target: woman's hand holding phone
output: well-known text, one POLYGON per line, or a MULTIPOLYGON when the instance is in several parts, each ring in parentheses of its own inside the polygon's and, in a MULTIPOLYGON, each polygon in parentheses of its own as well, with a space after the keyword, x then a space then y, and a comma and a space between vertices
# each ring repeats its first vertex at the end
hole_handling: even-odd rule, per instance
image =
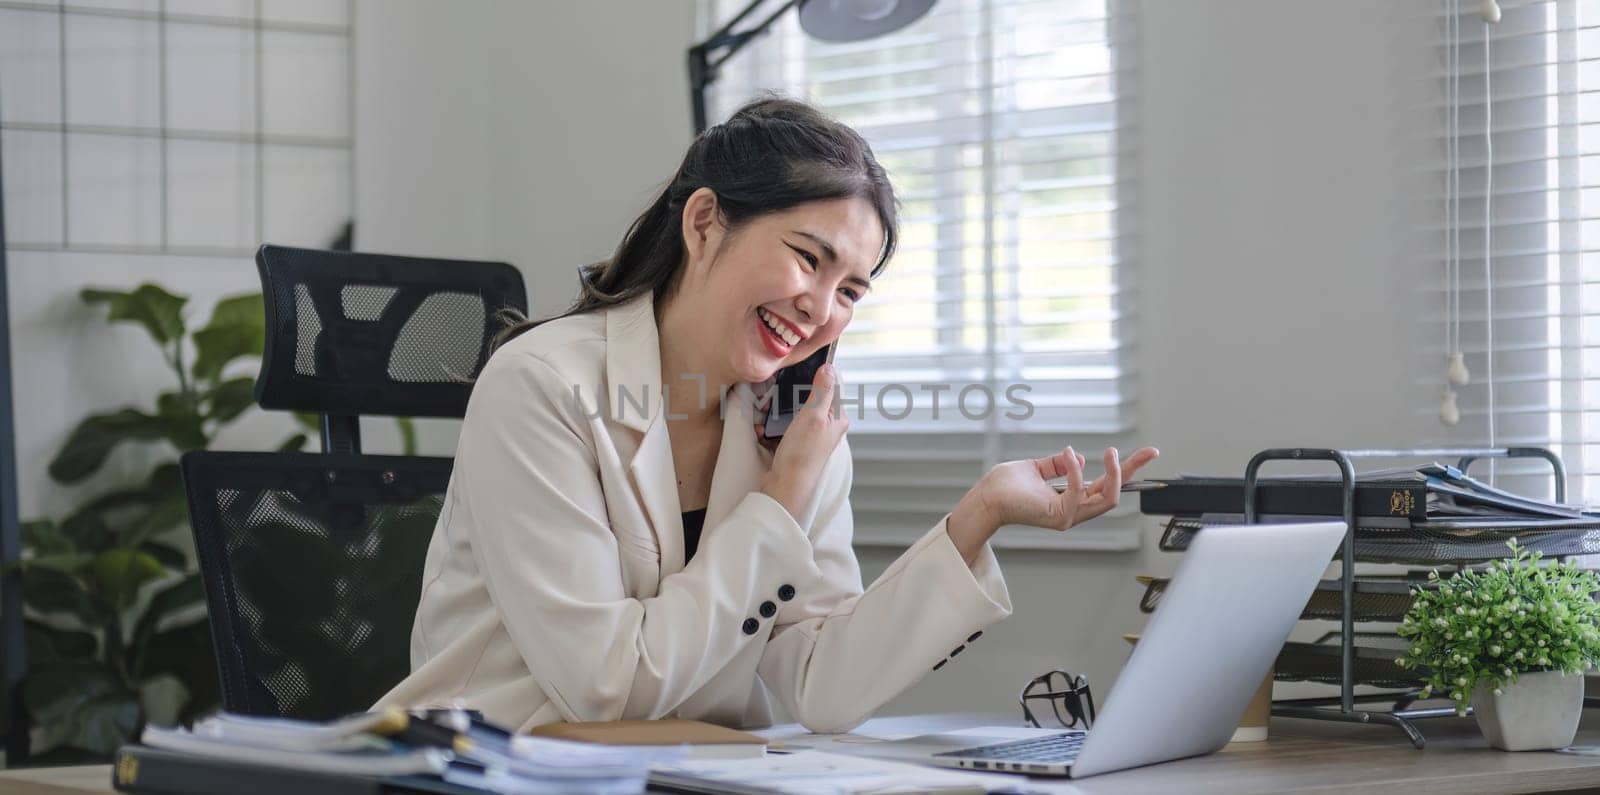
POLYGON ((1115 448, 1107 448, 1104 453, 1105 474, 1087 485, 1083 484, 1083 468, 1087 460, 1069 446, 1055 455, 1037 459, 1010 461, 995 466, 964 496, 950 516, 947 529, 958 549, 970 566, 988 539, 1002 526, 1008 524, 1028 525, 1063 531, 1103 514, 1117 506, 1123 481, 1134 477, 1140 469, 1160 454, 1155 448, 1145 447, 1121 461, 1115 448), (1065 476, 1068 481, 1067 489, 1059 493, 1048 481, 1065 476))
POLYGON ((844 412, 837 410, 835 397, 838 393, 838 378, 832 363, 820 367, 812 383, 812 390, 777 445, 772 464, 760 485, 760 490, 778 502, 793 516, 798 516, 817 489, 824 466, 848 428, 848 419, 844 412))

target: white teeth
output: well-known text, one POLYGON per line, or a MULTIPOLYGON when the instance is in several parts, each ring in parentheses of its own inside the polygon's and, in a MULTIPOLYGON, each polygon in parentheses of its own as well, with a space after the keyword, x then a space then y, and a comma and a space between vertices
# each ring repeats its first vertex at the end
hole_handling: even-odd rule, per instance
POLYGON ((758 315, 769 328, 787 344, 792 346, 798 343, 800 338, 797 334, 787 328, 767 311, 758 307, 758 315))

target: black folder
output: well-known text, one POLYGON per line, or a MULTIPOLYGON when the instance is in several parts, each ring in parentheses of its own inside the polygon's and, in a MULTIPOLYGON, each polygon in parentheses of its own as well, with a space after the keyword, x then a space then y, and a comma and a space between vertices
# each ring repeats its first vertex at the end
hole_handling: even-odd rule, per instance
POLYGON ((118 750, 112 764, 112 785, 118 791, 154 795, 212 795, 217 792, 238 795, 407 795, 414 793, 432 793, 436 795, 484 795, 485 790, 450 783, 431 776, 370 777, 307 771, 288 768, 246 764, 233 761, 199 756, 139 745, 125 745, 118 750))
MULTIPOLYGON (((1165 481, 1166 487, 1139 493, 1141 513, 1155 515, 1175 515, 1244 512, 1244 482, 1242 478, 1185 477, 1165 481)), ((1262 513, 1333 517, 1342 516, 1342 485, 1337 481, 1302 479, 1263 479, 1258 482, 1258 508, 1262 513)), ((1355 490, 1355 507, 1358 517, 1395 517, 1418 521, 1426 517, 1428 484, 1424 478, 1358 481, 1355 490)))

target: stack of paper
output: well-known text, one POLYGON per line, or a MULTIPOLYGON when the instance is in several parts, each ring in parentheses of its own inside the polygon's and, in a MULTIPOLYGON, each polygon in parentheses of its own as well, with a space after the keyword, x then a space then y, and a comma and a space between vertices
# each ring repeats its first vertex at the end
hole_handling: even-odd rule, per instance
POLYGON ((445 771, 451 758, 449 751, 436 748, 410 748, 396 745, 352 725, 311 724, 295 721, 224 716, 197 721, 193 730, 146 726, 140 741, 149 746, 207 758, 249 764, 316 772, 371 776, 386 776, 425 773, 439 774, 445 771))
POLYGON ((501 748, 479 743, 465 758, 481 767, 454 765, 444 772, 446 782, 479 788, 506 795, 543 795, 547 793, 573 793, 577 795, 627 795, 644 791, 650 765, 675 762, 683 758, 683 751, 676 749, 617 747, 540 738, 519 737, 501 748))
POLYGON ((412 775, 437 776, 447 782, 505 795, 542 795, 546 793, 571 793, 575 795, 631 795, 645 790, 650 765, 679 761, 685 756, 679 749, 639 749, 535 738, 512 738, 505 732, 478 721, 464 728, 451 748, 412 744, 380 735, 393 716, 380 711, 326 723, 222 714, 197 722, 192 729, 147 726, 142 735, 143 744, 196 757, 271 768, 364 777, 386 777, 412 775))
POLYGON ((1428 478, 1428 516, 1447 516, 1569 520, 1588 520, 1591 524, 1597 520, 1595 516, 1585 514, 1581 507, 1528 498, 1500 489, 1466 475, 1455 467, 1436 463, 1417 469, 1428 478))
POLYGON ((982 775, 809 750, 796 753, 741 760, 696 760, 658 767, 651 775, 651 784, 680 791, 718 795, 740 795, 782 793, 786 795, 845 795, 851 793, 870 793, 874 795, 894 795, 898 793, 984 793, 994 786, 994 780, 982 775))

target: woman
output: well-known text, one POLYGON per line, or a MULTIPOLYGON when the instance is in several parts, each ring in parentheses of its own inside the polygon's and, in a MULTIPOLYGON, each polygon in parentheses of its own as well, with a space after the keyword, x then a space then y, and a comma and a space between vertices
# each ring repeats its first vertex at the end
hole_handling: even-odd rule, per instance
POLYGON ((461 703, 520 731, 547 722, 676 716, 742 727, 770 725, 769 691, 800 722, 813 731, 848 731, 1012 609, 988 539, 1005 523, 1066 529, 1115 507, 1121 481, 1156 456, 1147 448, 1121 462, 1107 449, 1104 478, 1082 484, 1083 458, 1069 448, 1049 458, 1005 463, 987 473, 950 512, 864 591, 852 549, 851 470, 844 413, 829 410, 840 385, 831 365, 819 373, 806 405, 773 451, 758 440, 752 387, 837 339, 896 246, 895 201, 886 175, 858 134, 801 102, 764 98, 699 137, 662 195, 632 225, 611 261, 587 270, 583 295, 567 315, 541 324, 525 324, 493 354, 472 392, 445 504, 430 546, 412 639, 412 673, 379 703, 409 706, 461 703), (1045 481, 1063 475, 1071 485, 1062 495, 1045 481))

